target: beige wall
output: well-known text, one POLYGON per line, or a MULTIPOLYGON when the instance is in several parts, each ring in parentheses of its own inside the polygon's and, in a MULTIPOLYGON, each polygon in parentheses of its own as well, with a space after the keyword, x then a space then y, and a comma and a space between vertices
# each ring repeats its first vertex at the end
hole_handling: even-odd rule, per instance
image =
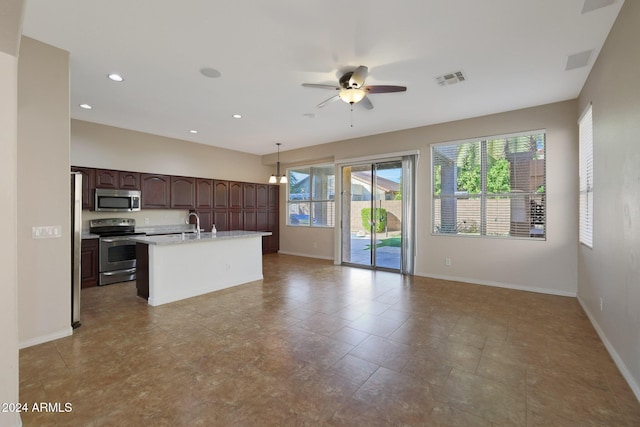
MULTIPOLYGON (((0 16, 0 198, 3 202, 3 208, 0 217, 0 233, 5 241, 0 249, 0 402, 19 402, 19 348, 18 329, 17 230, 17 101, 18 56, 24 5, 23 0, 8 0, 3 5, 3 12, 0 16)), ((0 412, 0 426, 17 426, 21 424, 19 414, 0 412)))
POLYGON ((266 182, 275 169, 271 166, 264 166, 260 156, 144 133, 77 120, 71 120, 71 161, 72 165, 155 173, 256 182, 266 182))
POLYGON ((69 156, 69 56, 67 52, 25 37, 21 43, 18 70, 18 175, 18 312, 20 345, 24 347, 71 334, 70 319, 70 192, 69 156), (32 226, 62 226, 61 238, 32 239, 32 226))
POLYGON ((640 142, 640 85, 637 80, 640 73, 640 57, 637 53, 640 39, 640 1, 626 1, 579 98, 579 113, 592 103, 594 130, 594 202, 593 249, 580 245, 578 252, 578 296, 610 351, 640 400, 640 142), (602 312, 599 307, 601 297, 603 301, 602 312))
MULTIPOLYGON (((266 182, 274 170, 273 166, 263 165, 260 156, 144 133, 78 120, 71 120, 71 165, 142 172, 146 172, 252 182, 266 182)), ((139 226, 167 225, 180 224, 186 219, 187 210, 144 210, 139 212, 127 213, 127 217, 134 218, 139 226)), ((113 217, 114 213, 91 212, 83 211, 83 229, 87 230, 89 219, 113 217)))
MULTIPOLYGON (((0 199, 4 202, 0 223, 0 233, 3 237, 4 243, 0 249, 0 326, 0 402, 18 402, 18 333, 17 310, 17 255, 16 251, 17 239, 16 227, 17 223, 16 197, 17 193, 16 175, 17 161, 17 57, 0 52, 0 199)), ((19 426, 19 418, 16 413, 0 413, 0 426, 19 426)))
MULTIPOLYGON (((577 107, 576 100, 471 119, 326 144, 309 148, 282 152, 281 160, 285 165, 305 163, 310 164, 316 159, 332 158, 337 162, 346 159, 416 150, 421 151, 417 169, 417 227, 416 274, 565 295, 575 295, 577 290, 577 195, 575 191, 577 184, 577 128, 576 123, 577 107), (548 237, 546 241, 515 240, 441 236, 431 236, 430 163, 430 144, 442 142, 546 128, 547 136, 546 158, 547 164, 548 237), (445 266, 445 258, 452 258, 452 266, 445 266)), ((333 248, 325 245, 335 241, 335 232, 331 229, 318 229, 286 226, 285 218, 281 215, 281 252, 296 253, 326 258, 335 256, 333 248), (315 247, 313 242, 324 242, 315 247)), ((281 203, 285 203, 286 191, 282 191, 281 203)), ((269 156, 265 156, 265 162, 272 160, 269 156)))

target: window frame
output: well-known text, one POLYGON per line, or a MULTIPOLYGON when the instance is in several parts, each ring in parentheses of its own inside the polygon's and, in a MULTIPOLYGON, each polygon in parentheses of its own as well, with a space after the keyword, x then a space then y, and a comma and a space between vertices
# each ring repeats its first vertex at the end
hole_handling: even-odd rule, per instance
MULTIPOLYGON (((539 129, 514 133, 488 136, 431 144, 431 201, 432 205, 431 214, 431 236, 445 236, 498 239, 546 241, 548 232, 547 179, 546 156, 547 146, 547 134, 546 129, 539 129), (542 191, 536 190, 530 190, 526 192, 518 192, 511 188, 509 192, 493 193, 487 191, 489 169, 488 165, 488 141, 536 136, 541 134, 544 147, 542 162, 542 191), (437 152, 438 147, 452 146, 458 148, 477 143, 479 148, 479 165, 475 165, 479 168, 480 189, 478 193, 466 193, 458 191, 458 171, 459 165, 454 166, 454 176, 456 189, 455 194, 447 194, 448 197, 442 198, 442 193, 437 194, 437 181, 441 182, 444 178, 440 176, 439 180, 436 179, 436 168, 443 166, 436 159, 442 155, 437 152), (512 200, 523 198, 522 204, 528 199, 530 204, 528 217, 529 227, 529 234, 514 235, 510 229, 508 234, 489 234, 487 226, 490 212, 487 201, 503 197, 512 200), (459 231, 458 224, 459 215, 456 208, 453 207, 455 218, 450 219, 450 225, 456 225, 453 229, 447 231, 442 222, 442 210, 439 216, 440 222, 436 223, 437 215, 437 204, 442 209, 442 201, 448 198, 455 201, 464 200, 477 199, 479 206, 478 224, 474 224, 473 231, 459 231), (532 233, 535 222, 537 228, 542 225, 542 235, 532 233), (536 205, 535 215, 532 202, 538 198, 542 199, 540 205, 536 205), (538 208, 542 210, 543 223, 539 222, 538 208)), ((512 217, 510 213, 509 218, 510 224, 512 217)), ((457 158, 456 163, 461 161, 457 158)))
POLYGON ((293 166, 286 169, 288 182, 286 188, 286 225, 293 227, 335 228, 335 182, 336 180, 335 165, 331 163, 323 163, 309 165, 293 166), (292 198, 291 187, 294 181, 290 173, 307 169, 309 170, 309 197, 304 199, 292 198), (328 176, 333 176, 333 186, 326 189, 326 193, 329 197, 327 198, 318 198, 314 197, 314 187, 317 177, 323 175, 315 172, 322 169, 326 170, 330 168, 333 170, 333 174, 328 176), (309 219, 308 223, 291 223, 291 205, 295 204, 305 204, 308 206, 307 210, 309 213, 309 219), (321 203, 328 205, 332 214, 327 214, 326 218, 326 223, 318 224, 314 222, 314 204, 321 203), (333 188, 333 193, 329 190, 333 188), (334 197, 330 197, 331 193, 334 197))

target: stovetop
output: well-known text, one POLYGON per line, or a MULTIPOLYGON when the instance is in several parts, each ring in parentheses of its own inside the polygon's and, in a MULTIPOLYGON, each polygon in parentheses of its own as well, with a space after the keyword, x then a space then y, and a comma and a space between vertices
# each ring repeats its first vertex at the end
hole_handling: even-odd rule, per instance
POLYGON ((119 236, 126 235, 145 234, 135 232, 135 219, 131 218, 107 218, 103 219, 95 219, 90 221, 90 233, 96 234, 100 236, 119 236))

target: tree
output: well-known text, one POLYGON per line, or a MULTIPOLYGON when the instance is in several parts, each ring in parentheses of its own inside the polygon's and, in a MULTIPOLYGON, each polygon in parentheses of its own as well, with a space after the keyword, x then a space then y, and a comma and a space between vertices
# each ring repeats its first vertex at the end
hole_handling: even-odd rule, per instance
POLYGON ((495 161, 487 173, 487 193, 507 193, 511 191, 510 182, 510 173, 508 160, 504 158, 500 158, 495 161))
POLYGON ((462 166, 459 168, 457 183, 458 191, 465 191, 469 194, 476 194, 480 193, 480 161, 478 153, 478 144, 472 143, 461 146, 469 149, 464 153, 460 153, 464 155, 462 162, 462 166))

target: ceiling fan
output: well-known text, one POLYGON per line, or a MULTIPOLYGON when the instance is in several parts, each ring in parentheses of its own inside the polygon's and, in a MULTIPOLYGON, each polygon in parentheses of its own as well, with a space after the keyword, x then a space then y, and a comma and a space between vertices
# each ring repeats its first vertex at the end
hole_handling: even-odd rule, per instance
POLYGON ((371 94, 398 92, 403 92, 407 90, 406 86, 383 85, 376 85, 364 86, 365 80, 368 74, 368 67, 361 65, 353 71, 347 72, 340 77, 338 86, 325 84, 302 83, 303 87, 319 88, 339 91, 338 94, 318 104, 317 107, 321 108, 334 101, 340 99, 351 105, 358 104, 369 110, 374 106, 366 95, 371 94))

